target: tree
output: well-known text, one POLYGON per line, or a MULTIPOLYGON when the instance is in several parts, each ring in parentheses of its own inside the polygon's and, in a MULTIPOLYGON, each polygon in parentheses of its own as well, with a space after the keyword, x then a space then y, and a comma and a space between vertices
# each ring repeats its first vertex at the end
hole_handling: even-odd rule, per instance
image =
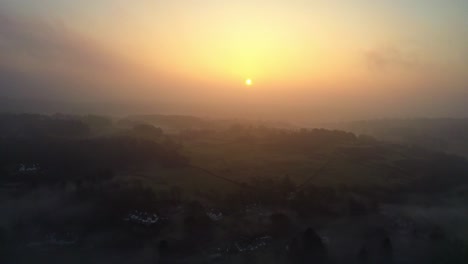
POLYGON ((327 252, 326 247, 321 238, 312 228, 308 228, 303 234, 303 249, 304 263, 325 263, 327 260, 327 252))
POLYGON ((383 259, 381 263, 389 263, 387 264, 393 263, 393 248, 392 243, 389 237, 387 236, 382 240, 381 244, 381 248, 382 256, 383 259))
POLYGON ((168 263, 168 259, 170 254, 169 251, 169 244, 167 240, 162 240, 159 242, 158 249, 159 255, 159 259, 158 263, 168 263))
POLYGON ((150 138, 154 139, 159 138, 163 135, 163 130, 152 125, 146 124, 138 124, 133 127, 133 131, 139 136, 150 138))

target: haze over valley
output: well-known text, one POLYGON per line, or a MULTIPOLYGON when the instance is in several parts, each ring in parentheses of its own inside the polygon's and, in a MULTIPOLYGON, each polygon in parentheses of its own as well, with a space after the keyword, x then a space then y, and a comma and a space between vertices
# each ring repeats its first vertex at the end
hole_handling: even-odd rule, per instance
POLYGON ((395 264, 468 264, 468 37, 468 1, 458 0, 355 1, 177 0, 112 0, 77 1, 65 0, 0 0, 0 264, 40 263, 145 263, 170 264, 191 263, 366 264, 374 263, 395 264))

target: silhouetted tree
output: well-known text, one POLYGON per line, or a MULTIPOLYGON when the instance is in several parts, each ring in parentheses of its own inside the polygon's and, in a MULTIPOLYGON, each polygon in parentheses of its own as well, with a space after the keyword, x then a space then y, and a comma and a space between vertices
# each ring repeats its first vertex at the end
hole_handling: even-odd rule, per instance
POLYGON ((393 246, 391 241, 389 237, 387 236, 382 240, 381 245, 382 258, 382 263, 386 263, 389 264, 393 263, 393 246))
POLYGON ((304 263, 325 263, 327 260, 327 252, 326 247, 321 238, 312 228, 309 228, 304 232, 303 237, 304 263))
POLYGON ((168 264, 169 262, 170 251, 169 244, 167 240, 162 240, 159 242, 158 249, 159 256, 158 259, 157 264, 168 264))

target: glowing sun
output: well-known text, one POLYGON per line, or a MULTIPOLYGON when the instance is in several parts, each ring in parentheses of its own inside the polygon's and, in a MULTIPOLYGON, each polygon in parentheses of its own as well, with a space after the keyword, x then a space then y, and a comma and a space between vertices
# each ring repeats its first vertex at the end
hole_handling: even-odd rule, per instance
POLYGON ((252 84, 252 80, 250 79, 246 79, 245 83, 247 86, 251 86, 252 84))

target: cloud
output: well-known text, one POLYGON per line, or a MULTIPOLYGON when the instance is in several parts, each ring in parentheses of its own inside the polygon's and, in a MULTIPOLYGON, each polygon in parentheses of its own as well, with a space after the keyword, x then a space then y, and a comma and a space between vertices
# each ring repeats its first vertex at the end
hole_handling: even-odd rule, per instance
POLYGON ((10 60, 14 60, 15 57, 24 60, 39 60, 43 63, 47 64, 56 63, 64 63, 78 67, 85 67, 102 68, 111 67, 118 64, 115 57, 90 39, 82 35, 67 28, 63 25, 49 23, 43 20, 15 15, 11 15, 0 12, 0 50, 10 55, 10 60))
POLYGON ((0 96, 19 97, 27 96, 34 97, 66 96, 71 97, 78 95, 91 97, 97 94, 109 96, 124 92, 123 86, 136 84, 137 80, 141 80, 142 70, 130 61, 111 52, 104 46, 84 35, 72 30, 61 24, 53 23, 33 17, 27 17, 12 13, 0 12, 0 96))
POLYGON ((397 69, 410 69, 414 68, 419 65, 418 57, 415 53, 404 51, 402 49, 395 47, 385 47, 381 48, 376 48, 369 50, 364 53, 364 60, 367 66, 370 70, 377 71, 385 71, 397 69))

